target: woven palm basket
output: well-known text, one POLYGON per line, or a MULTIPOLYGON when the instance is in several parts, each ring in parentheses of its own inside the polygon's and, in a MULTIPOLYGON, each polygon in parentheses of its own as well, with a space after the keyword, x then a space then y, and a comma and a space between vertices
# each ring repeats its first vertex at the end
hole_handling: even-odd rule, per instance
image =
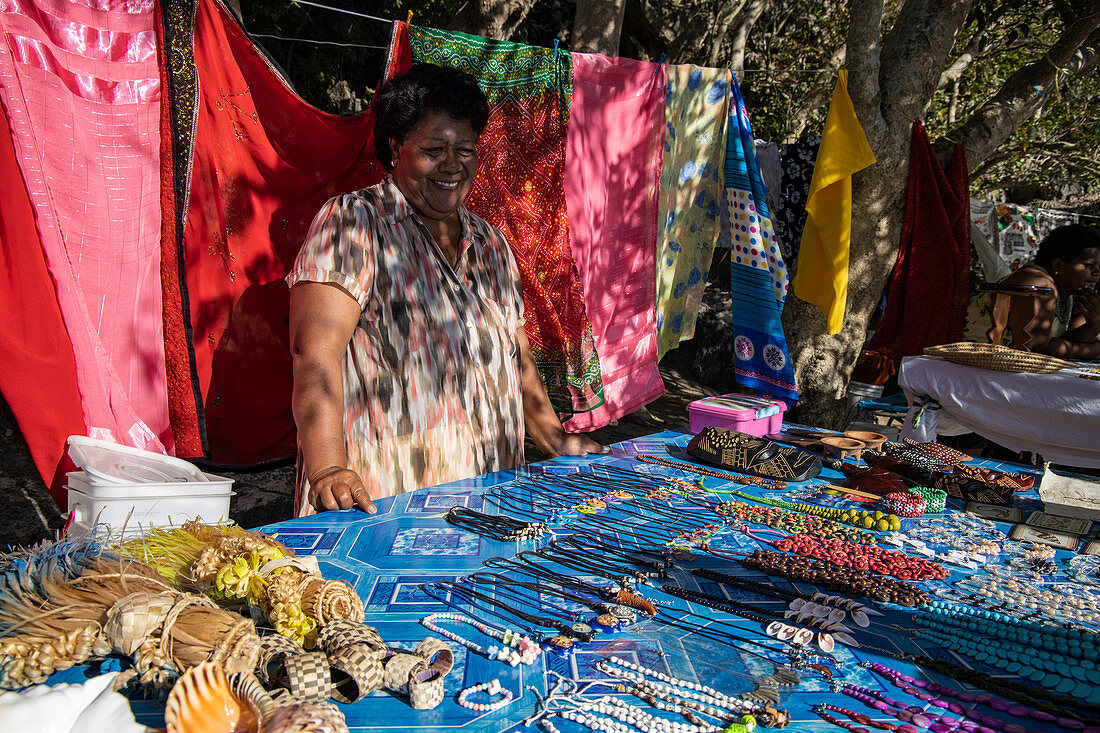
POLYGON ((958 342, 950 344, 928 347, 923 350, 925 355, 941 357, 950 362, 962 365, 999 371, 1023 373, 1052 373, 1075 365, 1071 362, 1059 358, 1033 352, 1019 350, 1000 345, 972 342, 958 342))

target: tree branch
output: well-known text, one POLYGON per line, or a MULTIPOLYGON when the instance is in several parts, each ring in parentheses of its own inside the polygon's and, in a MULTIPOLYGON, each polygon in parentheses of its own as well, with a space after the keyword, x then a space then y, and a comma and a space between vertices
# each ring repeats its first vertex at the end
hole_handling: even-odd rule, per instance
POLYGON ((882 113, 888 124, 906 126, 913 120, 923 118, 938 86, 948 56, 958 34, 969 14, 973 0, 906 0, 882 45, 882 113))
POLYGON ((1092 38, 1100 23, 1100 0, 1091 0, 1080 18, 1067 26, 1043 58, 1022 67, 1012 74, 994 95, 970 115, 964 123, 948 135, 966 146, 968 160, 972 168, 979 164, 1011 136, 1014 130, 1033 115, 1045 102, 1048 90, 1060 74, 1077 75, 1088 72, 1096 66, 1096 54, 1080 53, 1082 46, 1092 38))

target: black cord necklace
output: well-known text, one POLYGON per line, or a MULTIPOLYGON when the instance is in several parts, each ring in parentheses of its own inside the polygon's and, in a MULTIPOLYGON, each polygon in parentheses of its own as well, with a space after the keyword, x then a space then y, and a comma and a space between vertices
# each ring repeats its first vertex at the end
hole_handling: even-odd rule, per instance
POLYGON ((740 616, 761 623, 769 623, 769 618, 778 619, 784 619, 783 612, 760 608, 747 604, 698 591, 682 588, 675 585, 667 584, 658 588, 664 593, 734 615, 740 616))
MULTIPOLYGON (((442 581, 430 584, 458 596, 473 605, 474 598, 494 608, 500 609, 523 620, 543 627, 557 630, 560 635, 583 642, 588 642, 595 636, 595 632, 589 624, 579 623, 567 624, 558 619, 533 615, 504 604, 467 586, 463 586, 449 581, 442 581)), ((490 611, 499 617, 501 615, 490 611)))
POLYGON ((501 541, 521 541, 541 536, 547 529, 547 524, 539 522, 523 522, 506 515, 490 515, 470 509, 462 505, 455 505, 447 512, 445 519, 449 524, 485 537, 501 541))

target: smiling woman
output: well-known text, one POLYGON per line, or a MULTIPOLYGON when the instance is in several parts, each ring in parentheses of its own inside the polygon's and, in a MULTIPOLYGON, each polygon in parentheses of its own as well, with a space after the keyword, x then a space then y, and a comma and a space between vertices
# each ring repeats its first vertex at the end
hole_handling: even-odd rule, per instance
POLYGON ((488 118, 487 100, 472 77, 459 71, 421 64, 382 87, 374 99, 376 155, 391 175, 375 186, 335 197, 319 211, 287 281, 291 289, 291 344, 294 372, 293 408, 299 434, 296 513, 357 506, 374 512, 373 499, 516 466, 522 462, 525 430, 548 456, 600 452, 604 449, 584 435, 565 434, 540 380, 523 327, 523 300, 517 266, 503 234, 463 206, 477 170, 476 142, 488 118))

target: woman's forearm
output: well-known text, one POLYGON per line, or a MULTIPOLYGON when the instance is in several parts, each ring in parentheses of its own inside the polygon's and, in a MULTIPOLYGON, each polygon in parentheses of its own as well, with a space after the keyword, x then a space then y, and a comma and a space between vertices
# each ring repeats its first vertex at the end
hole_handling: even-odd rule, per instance
POLYGON ((326 469, 347 467, 347 455, 344 431, 344 414, 341 364, 302 355, 294 355, 294 386, 292 402, 293 413, 299 433, 299 442, 303 459, 305 476, 311 477, 326 469))

